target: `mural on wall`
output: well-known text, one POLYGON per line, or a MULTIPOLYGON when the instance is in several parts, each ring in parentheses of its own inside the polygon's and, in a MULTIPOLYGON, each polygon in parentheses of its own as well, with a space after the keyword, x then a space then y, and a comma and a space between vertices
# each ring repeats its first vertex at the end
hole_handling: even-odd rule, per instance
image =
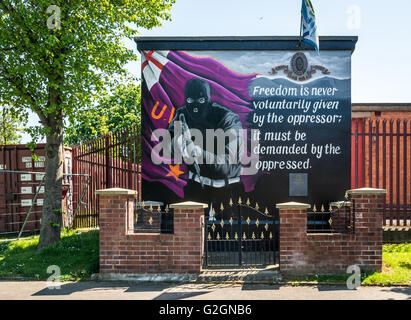
POLYGON ((342 199, 350 184, 351 66, 351 51, 325 51, 318 55, 314 52, 260 51, 141 51, 143 84, 142 89, 142 159, 143 199, 169 203, 184 200, 219 203, 240 197, 253 199, 265 205, 292 200, 319 205, 342 199))

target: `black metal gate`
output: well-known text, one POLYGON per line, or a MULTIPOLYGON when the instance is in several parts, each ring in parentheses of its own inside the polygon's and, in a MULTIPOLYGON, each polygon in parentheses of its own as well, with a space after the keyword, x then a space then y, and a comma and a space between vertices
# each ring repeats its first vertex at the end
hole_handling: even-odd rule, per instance
POLYGON ((279 231, 278 233, 279 224, 274 214, 270 214, 266 207, 262 213, 258 204, 252 207, 249 200, 242 204, 241 197, 235 205, 232 200, 227 205, 221 204, 218 208, 212 207, 206 215, 205 252, 204 267, 261 267, 277 264, 278 258, 279 231))

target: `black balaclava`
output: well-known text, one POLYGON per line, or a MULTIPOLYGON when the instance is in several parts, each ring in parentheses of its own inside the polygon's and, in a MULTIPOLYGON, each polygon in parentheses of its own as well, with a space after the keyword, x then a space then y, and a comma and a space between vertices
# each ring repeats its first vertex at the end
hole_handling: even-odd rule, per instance
POLYGON ((185 104, 190 115, 194 118, 202 118, 206 116, 210 102, 210 88, 209 83, 201 79, 192 79, 187 82, 185 89, 185 104))

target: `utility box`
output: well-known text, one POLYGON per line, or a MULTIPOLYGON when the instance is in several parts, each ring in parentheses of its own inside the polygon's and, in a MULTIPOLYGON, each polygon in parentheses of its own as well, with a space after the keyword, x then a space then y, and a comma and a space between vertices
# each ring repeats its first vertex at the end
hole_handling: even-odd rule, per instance
POLYGON ((241 197, 274 209, 276 203, 296 201, 327 208, 330 202, 344 199, 345 191, 350 188, 351 122, 351 59, 358 37, 320 37, 320 54, 294 37, 138 37, 136 43, 141 55, 142 79, 142 186, 143 198, 168 203, 189 200, 212 204, 219 207, 221 203, 228 203, 231 197, 235 203, 241 197), (193 144, 185 138, 180 142, 176 127, 182 120, 190 133, 193 144), (228 136, 218 137, 217 131, 227 132, 230 128, 240 132, 230 147, 228 136), (238 163, 217 163, 217 159, 223 159, 227 153, 237 155, 238 163), (196 150, 189 162, 184 156, 178 159, 174 156, 185 149, 196 150), (222 141, 222 152, 208 143, 222 141), (216 134, 210 138, 203 136, 210 129, 216 134))

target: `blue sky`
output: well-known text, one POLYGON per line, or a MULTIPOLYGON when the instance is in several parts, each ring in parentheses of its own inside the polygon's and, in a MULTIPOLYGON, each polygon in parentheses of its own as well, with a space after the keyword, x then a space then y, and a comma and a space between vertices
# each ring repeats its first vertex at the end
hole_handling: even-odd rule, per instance
MULTIPOLYGON (((354 35, 359 36, 356 50, 352 57, 352 102, 411 102, 411 19, 409 14, 411 10, 411 0, 397 0, 389 2, 372 0, 312 0, 317 17, 317 24, 320 36, 337 36, 354 35)), ((205 0, 177 0, 171 11, 172 21, 165 21, 162 27, 151 30, 139 29, 141 36, 283 36, 299 36, 301 0, 205 0)), ((127 66, 131 73, 140 76, 139 62, 134 62, 127 66)), ((135 44, 128 40, 127 47, 135 49, 135 44)), ((30 124, 37 123, 36 117, 31 116, 30 124)), ((24 143, 29 140, 25 136, 24 143)))

